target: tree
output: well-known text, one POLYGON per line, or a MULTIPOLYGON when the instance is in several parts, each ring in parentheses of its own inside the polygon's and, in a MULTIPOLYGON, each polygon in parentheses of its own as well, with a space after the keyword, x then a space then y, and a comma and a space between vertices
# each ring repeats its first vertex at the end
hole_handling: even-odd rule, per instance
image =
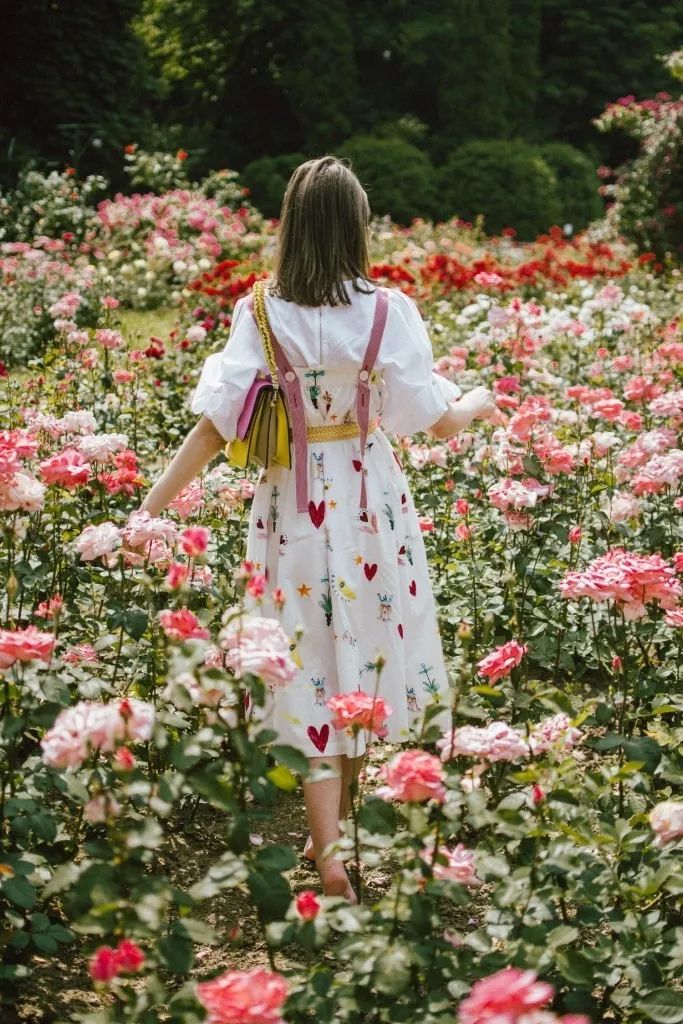
MULTIPOLYGON (((43 161, 56 165, 75 163, 82 174, 97 170, 116 170, 120 165, 120 151, 124 144, 139 133, 146 121, 145 108, 154 91, 143 48, 130 27, 131 18, 138 12, 138 0, 101 0, 96 4, 85 4, 77 0, 24 0, 4 7, 0 51, 0 129, 6 149, 18 148, 24 161, 29 153, 42 156, 43 161)), ((13 184, 18 166, 11 158, 5 157, 3 172, 5 183, 13 184)))

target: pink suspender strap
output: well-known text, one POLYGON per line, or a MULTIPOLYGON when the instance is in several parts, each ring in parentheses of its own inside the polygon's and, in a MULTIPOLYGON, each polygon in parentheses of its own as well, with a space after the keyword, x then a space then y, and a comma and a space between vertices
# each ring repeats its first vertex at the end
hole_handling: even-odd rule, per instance
POLYGON ((385 289, 377 287, 374 317, 369 342, 364 357, 362 367, 359 373, 357 389, 357 420, 359 425, 360 437, 361 486, 360 497, 360 509, 367 510, 367 500, 364 461, 364 456, 369 424, 370 391, 369 378, 377 357, 388 313, 388 295, 385 289))
MULTIPOLYGON (((298 377, 281 347, 269 323, 269 331, 276 363, 280 376, 280 386, 284 390, 291 422, 295 461, 294 465, 297 507, 297 512, 307 512, 309 507, 308 488, 308 450, 307 431, 301 387, 298 377)), ((369 423, 370 388, 368 381, 376 360, 388 313, 388 295, 385 289, 377 288, 374 317, 369 341, 359 375, 357 390, 357 420, 359 424, 361 465, 361 484, 360 509, 367 509, 366 483, 363 463, 369 423)), ((247 305, 253 316, 253 294, 247 298, 247 305)))
MULTIPOLYGON (((285 393, 287 407, 290 417, 295 461, 294 465, 297 507, 298 512, 308 512, 308 475, 307 468, 308 462, 307 433, 302 393, 298 377, 281 347, 273 331, 269 320, 269 329, 271 341, 280 378, 280 386, 285 393)), ((250 294, 247 301, 248 308, 253 313, 253 295, 250 294)))

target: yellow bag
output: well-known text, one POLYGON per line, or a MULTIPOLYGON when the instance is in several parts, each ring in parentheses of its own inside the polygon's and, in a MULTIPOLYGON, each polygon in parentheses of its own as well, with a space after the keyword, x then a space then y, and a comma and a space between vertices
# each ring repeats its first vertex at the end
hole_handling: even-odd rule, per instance
POLYGON ((291 428, 286 404, 279 385, 279 376, 273 350, 265 303, 263 281, 258 281, 253 285, 254 313, 261 337, 270 373, 269 377, 257 376, 248 392, 238 424, 238 436, 226 445, 225 452, 229 463, 238 468, 244 469, 252 462, 267 468, 275 463, 291 469, 291 428), (248 417, 246 429, 243 422, 248 417))

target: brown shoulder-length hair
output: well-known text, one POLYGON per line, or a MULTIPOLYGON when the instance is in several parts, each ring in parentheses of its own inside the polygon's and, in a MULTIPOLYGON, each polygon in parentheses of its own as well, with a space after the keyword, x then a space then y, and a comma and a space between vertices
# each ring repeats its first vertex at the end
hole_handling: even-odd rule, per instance
POLYGON ((288 182, 282 205, 273 280, 269 290, 275 295, 303 306, 350 304, 352 300, 343 282, 351 280, 354 291, 372 293, 374 287, 364 288, 363 284, 371 285, 368 246, 370 211, 367 195, 347 160, 328 155, 304 162, 295 169, 288 182))

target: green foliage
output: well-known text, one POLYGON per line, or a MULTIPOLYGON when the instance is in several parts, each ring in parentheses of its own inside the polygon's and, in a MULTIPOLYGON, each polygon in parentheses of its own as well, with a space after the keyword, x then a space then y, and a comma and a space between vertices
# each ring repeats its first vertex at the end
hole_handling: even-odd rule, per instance
POLYGON ((356 174, 367 191, 372 211, 376 215, 389 215, 398 223, 407 224, 416 216, 428 217, 432 214, 435 204, 435 172, 429 158, 415 146, 399 137, 378 137, 371 135, 358 135, 349 139, 338 148, 337 155, 349 158, 356 174))
POLYGON ((562 220, 562 209, 556 177, 537 149, 521 141, 488 140, 468 143, 456 149, 439 170, 441 215, 445 218, 457 217, 473 221, 479 213, 484 215, 484 227, 489 234, 499 234, 504 227, 513 226, 521 239, 530 239, 562 220))
POLYGON ((569 144, 556 142, 543 144, 539 149, 541 156, 555 174, 562 209, 561 216, 562 222, 571 224, 576 232, 580 230, 602 213, 603 205, 599 197, 596 170, 591 160, 582 152, 569 144))
MULTIPOLYGON (((661 260, 669 258, 679 259, 683 251, 683 97, 674 100, 669 93, 660 93, 654 100, 640 102, 631 97, 607 107, 595 124, 602 132, 618 129, 638 140, 641 149, 635 157, 616 170, 616 182, 605 186, 605 193, 614 200, 609 211, 609 218, 621 232, 637 244, 640 250, 652 252, 661 260)), ((664 57, 663 62, 678 81, 683 79, 682 50, 664 57)))
POLYGON ((285 154, 274 157, 263 157, 248 164, 241 173, 241 178, 250 191, 250 198, 263 215, 270 218, 279 218, 282 202, 287 183, 294 169, 307 159, 303 154, 285 154))

